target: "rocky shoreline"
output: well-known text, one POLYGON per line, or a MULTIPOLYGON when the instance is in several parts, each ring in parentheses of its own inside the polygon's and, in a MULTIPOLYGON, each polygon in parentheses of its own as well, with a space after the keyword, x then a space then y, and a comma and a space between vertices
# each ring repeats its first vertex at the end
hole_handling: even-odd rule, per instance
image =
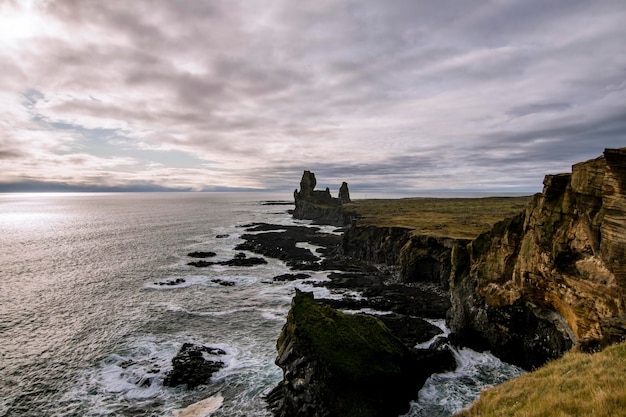
MULTIPOLYGON (((501 359, 530 370, 561 356, 573 347, 585 351, 594 351, 626 338, 626 148, 605 150, 604 155, 596 159, 574 165, 571 174, 547 175, 543 192, 534 196, 524 212, 500 222, 474 240, 449 238, 415 234, 409 229, 393 227, 360 226, 358 220, 342 214, 340 198, 328 204, 329 190, 319 195, 314 191, 315 176, 308 172, 304 172, 300 191, 295 191, 296 203, 294 217, 350 226, 344 233, 340 248, 326 250, 327 259, 293 264, 293 269, 322 268, 324 264, 350 264, 339 273, 330 273, 331 284, 362 291, 366 300, 321 301, 342 309, 355 308, 387 309, 406 317, 444 315, 453 332, 449 342, 482 350, 490 350, 501 359), (431 284, 431 290, 413 289, 414 283, 431 284), (442 301, 434 310, 424 311, 423 306, 437 305, 430 297, 442 301), (401 301, 393 297, 401 293, 401 301)), ((288 384, 291 368, 284 367, 283 395, 297 400, 299 392, 288 384)), ((285 409, 274 402, 274 415, 285 415, 285 409)), ((307 363, 306 354, 295 361, 307 363)), ((308 415, 332 415, 321 412, 308 415)), ((411 329, 415 324, 400 326, 411 329)))
MULTIPOLYGON (((533 196, 524 212, 495 224, 492 229, 472 240, 415 233, 411 228, 361 225, 352 212, 342 210, 350 201, 347 183, 342 184, 339 198, 332 198, 328 189, 317 192, 315 174, 305 171, 295 198, 294 218, 343 227, 342 233, 326 233, 314 225, 285 226, 260 223, 244 225, 243 241, 236 249, 284 261, 293 272, 274 277, 274 281, 306 280, 310 271, 328 271, 328 281, 310 283, 344 293, 343 299, 312 299, 312 295, 298 293, 294 298, 287 322, 277 343, 277 365, 283 369, 284 380, 267 396, 270 408, 275 416, 395 416, 406 411, 426 378, 434 372, 447 371, 456 366, 447 346, 466 346, 479 350, 488 350, 506 362, 531 370, 575 347, 589 352, 625 339, 626 330, 626 148, 606 151, 600 158, 574 165, 572 174, 548 175, 542 193, 533 196), (453 332, 424 351, 414 347, 441 335, 440 329, 423 319, 445 319, 453 332), (364 369, 379 359, 385 358, 379 374, 364 369), (330 347, 320 334, 334 334, 330 347), (368 340, 380 340, 379 344, 361 343, 368 340)), ((253 266, 264 258, 241 256, 218 263, 222 265, 253 266)), ((213 256, 209 251, 188 254, 199 260, 188 263, 199 268, 218 264, 203 259, 213 256)))

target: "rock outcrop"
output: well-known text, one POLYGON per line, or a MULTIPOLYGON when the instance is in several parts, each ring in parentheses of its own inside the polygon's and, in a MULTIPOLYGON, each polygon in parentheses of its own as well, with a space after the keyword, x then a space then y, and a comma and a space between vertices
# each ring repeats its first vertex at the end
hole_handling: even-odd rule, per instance
POLYGON ((210 358, 226 354, 222 349, 196 345, 189 343, 184 343, 178 353, 172 360, 172 365, 173 369, 166 375, 163 385, 172 387, 186 384, 189 390, 201 385, 208 384, 212 375, 225 365, 222 361, 212 359, 210 358))
POLYGON ((376 264, 381 264, 398 268, 398 280, 403 283, 422 282, 429 282, 439 284, 442 288, 447 289, 452 266, 451 260, 452 250, 455 245, 466 245, 470 240, 427 236, 413 233, 411 229, 399 227, 360 226, 357 224, 345 231, 343 241, 343 253, 347 256, 364 261, 376 264))
POLYGON ((534 196, 524 212, 515 217, 496 224, 491 231, 483 234, 469 244, 455 246, 452 254, 451 287, 452 307, 449 313, 449 324, 461 342, 472 346, 488 348, 507 361, 529 368, 535 367, 561 355, 574 345, 589 351, 625 339, 626 333, 626 148, 605 150, 604 155, 596 159, 574 165, 571 174, 548 175, 545 179, 543 192, 534 196))
POLYGON ((343 182, 340 188, 338 198, 332 197, 328 187, 323 191, 319 190, 315 190, 317 183, 314 172, 304 171, 300 184, 300 191, 296 190, 294 192, 295 208, 293 212, 293 218, 314 220, 320 223, 337 225, 341 226, 349 223, 349 219, 346 219, 341 205, 351 202, 347 183, 343 182))
POLYGON ((454 366, 454 358, 447 351, 428 351, 414 352, 409 349, 389 331, 383 323, 374 317, 363 315, 347 315, 316 303, 312 294, 297 291, 281 335, 277 343, 278 355, 276 362, 283 370, 284 380, 268 396, 268 401, 275 416, 288 417, 294 416, 309 417, 375 417, 396 416, 409 410, 409 401, 415 398, 418 390, 431 373, 448 369, 454 366))

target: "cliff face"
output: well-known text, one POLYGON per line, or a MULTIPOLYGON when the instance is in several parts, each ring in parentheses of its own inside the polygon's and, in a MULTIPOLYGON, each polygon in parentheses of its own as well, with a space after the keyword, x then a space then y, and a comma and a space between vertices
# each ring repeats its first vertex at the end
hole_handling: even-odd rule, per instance
POLYGON ((451 258, 452 250, 455 245, 466 245, 469 240, 447 238, 413 234, 410 229, 399 227, 387 227, 361 226, 357 224, 344 232, 343 243, 343 249, 344 255, 372 263, 398 267, 399 273, 399 280, 406 283, 415 282, 427 282, 438 283, 443 288, 447 288, 452 267, 451 258))
POLYGON ((268 396, 268 401, 275 416, 327 417, 331 416, 390 417, 405 413, 409 408, 409 401, 415 397, 418 389, 435 369, 431 369, 442 352, 430 352, 420 360, 415 354, 406 347, 375 317, 362 315, 347 315, 325 306, 317 305, 312 294, 297 291, 281 335, 277 343, 278 355, 276 362, 283 370, 284 380, 268 396))
POLYGON ((545 178, 543 192, 534 196, 525 211, 519 215, 496 225, 491 231, 480 236, 468 245, 455 247, 452 256, 451 286, 452 308, 448 314, 451 327, 465 343, 489 348, 505 359, 529 368, 560 356, 574 344, 587 349, 592 349, 623 340, 626 334, 626 305, 624 296, 626 288, 626 148, 607 151, 597 159, 574 165, 571 174, 550 175, 545 178))
POLYGON ((343 204, 351 202, 348 186, 345 182, 341 185, 338 198, 332 197, 329 189, 327 188, 323 191, 315 189, 317 183, 314 172, 304 171, 300 184, 300 191, 294 190, 295 209, 293 213, 294 218, 303 219, 315 220, 320 223, 339 225, 343 225, 349 223, 349 219, 346 219, 341 207, 343 204))

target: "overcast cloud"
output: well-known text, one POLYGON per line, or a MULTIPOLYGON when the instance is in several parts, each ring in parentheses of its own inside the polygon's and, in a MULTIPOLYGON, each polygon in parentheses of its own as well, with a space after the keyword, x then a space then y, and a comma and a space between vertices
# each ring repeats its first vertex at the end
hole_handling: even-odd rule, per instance
POLYGON ((626 7, 625 1, 536 0, 448 1, 436 0, 317 0, 313 2, 243 0, 153 1, 90 0, 10 1, 0 1, 0 188, 15 190, 22 184, 50 183, 84 187, 101 186, 138 189, 174 188, 200 190, 246 189, 291 190, 297 186, 303 169, 314 170, 321 186, 337 187, 345 179, 356 193, 392 192, 411 196, 435 189, 525 192, 539 191, 544 174, 569 171, 573 163, 599 156, 605 148, 626 146, 626 7))

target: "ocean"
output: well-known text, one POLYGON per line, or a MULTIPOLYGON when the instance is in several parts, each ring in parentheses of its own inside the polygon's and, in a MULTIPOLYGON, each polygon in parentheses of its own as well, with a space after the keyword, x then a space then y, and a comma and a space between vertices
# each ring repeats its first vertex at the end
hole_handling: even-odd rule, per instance
MULTIPOLYGON (((286 212, 287 206, 262 204, 283 196, 246 193, 124 193, 116 194, 0 194, 0 416, 172 416, 181 409, 213 395, 223 396, 223 404, 213 416, 269 416, 263 396, 282 379, 282 372, 275 364, 276 342, 286 318, 294 288, 315 292, 318 297, 342 297, 320 287, 312 287, 300 281, 272 282, 274 276, 290 272, 283 262, 267 258, 268 264, 251 267, 214 266, 202 269, 187 265, 190 251, 214 251, 216 261, 232 259, 244 229, 241 225, 256 222, 290 225, 307 223, 293 220, 286 212), (225 366, 214 375, 211 385, 191 389, 163 387, 163 377, 171 368, 171 360, 185 341, 223 349, 225 366)), ((501 362, 491 355, 464 349, 454 351, 460 366, 455 372, 431 376, 408 416, 447 416, 474 400, 481 389, 521 374, 520 369, 501 362)), ((312 273, 310 280, 326 280, 326 272, 312 273)))

